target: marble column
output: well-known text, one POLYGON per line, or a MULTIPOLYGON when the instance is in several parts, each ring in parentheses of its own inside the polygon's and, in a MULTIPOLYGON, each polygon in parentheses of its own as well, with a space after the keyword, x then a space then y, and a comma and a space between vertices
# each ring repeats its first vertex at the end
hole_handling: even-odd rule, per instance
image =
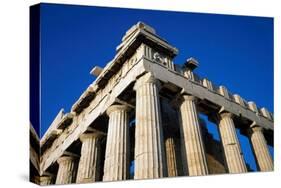
POLYGON ((201 130, 198 118, 198 114, 195 103, 196 99, 194 96, 188 95, 182 95, 179 100, 180 124, 181 139, 182 147, 182 152, 183 170, 185 175, 189 174, 191 176, 205 175, 208 174, 208 169, 205 152, 204 145, 202 138, 201 130))
POLYGON ((76 181, 76 183, 85 183, 99 181, 100 179, 100 171, 101 155, 100 157, 101 151, 101 139, 102 135, 98 133, 85 133, 87 134, 82 134, 80 137, 81 143, 82 141, 81 155, 79 163, 76 181))
POLYGON ((158 91, 159 81, 155 79, 151 73, 147 73, 147 74, 138 79, 136 83, 134 88, 136 92, 136 119, 135 142, 135 172, 134 179, 160 178, 166 176, 166 165, 164 145, 162 125, 161 119, 160 104, 159 95, 158 91))
POLYGON ((249 136, 252 146, 257 163, 260 170, 261 171, 273 171, 273 161, 270 155, 265 138, 263 134, 263 130, 262 128, 258 126, 254 126, 253 128, 252 126, 248 132, 249 136))
POLYGON ((238 138, 237 137, 235 126, 232 118, 232 114, 230 113, 221 113, 218 118, 218 122, 219 130, 223 147, 225 158, 226 163, 229 173, 240 173, 247 172, 247 170, 243 156, 238 138))
POLYGON ((124 180, 129 178, 129 124, 128 107, 123 105, 113 105, 108 108, 107 113, 109 117, 108 131, 105 156, 104 172, 103 181, 109 181, 124 180))
POLYGON ((167 165, 167 169, 168 177, 174 177, 178 176, 177 165, 176 151, 175 149, 176 145, 175 141, 173 137, 167 137, 165 141, 166 155, 167 165))
POLYGON ((61 156, 57 161, 59 165, 59 167, 56 180, 56 184, 67 184, 74 183, 75 181, 77 169, 77 158, 73 156, 61 156))

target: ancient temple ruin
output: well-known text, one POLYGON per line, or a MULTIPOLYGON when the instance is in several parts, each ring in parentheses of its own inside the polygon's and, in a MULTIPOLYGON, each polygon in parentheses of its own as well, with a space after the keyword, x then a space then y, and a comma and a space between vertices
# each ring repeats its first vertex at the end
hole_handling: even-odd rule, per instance
MULTIPOLYGON (((31 165, 38 164, 32 171, 38 171, 31 178, 42 185, 55 184, 82 183, 100 181, 111 181, 133 179, 145 179, 180 176, 194 176, 223 173, 244 173, 250 170, 246 165, 238 138, 236 133, 236 129, 248 137, 252 147, 259 171, 273 171, 273 161, 268 149, 268 145, 273 146, 273 114, 265 108, 258 108, 255 102, 247 102, 241 95, 233 94, 224 86, 217 86, 206 78, 201 78, 192 71, 199 66, 198 60, 191 58, 187 59, 183 66, 176 65, 172 59, 177 55, 178 50, 159 36, 153 28, 141 22, 139 22, 128 30, 122 39, 121 43, 116 49, 116 55, 104 68, 96 67, 90 72, 97 77, 93 83, 89 85, 72 107, 70 112, 60 111, 47 131, 40 141, 40 154, 36 161, 34 156, 31 165), (217 125, 221 141, 215 140, 206 128, 206 122, 199 117, 199 113, 205 114, 209 120, 217 125), (129 172, 133 163, 134 169, 129 172)), ((34 150, 32 155, 37 156, 34 150)))

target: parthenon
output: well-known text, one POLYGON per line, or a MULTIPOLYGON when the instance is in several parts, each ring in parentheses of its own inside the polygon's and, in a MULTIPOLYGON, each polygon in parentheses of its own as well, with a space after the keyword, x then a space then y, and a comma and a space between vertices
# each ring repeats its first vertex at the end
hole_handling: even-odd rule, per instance
POLYGON ((218 86, 206 78, 200 78, 193 70, 199 67, 199 62, 194 58, 189 58, 181 66, 174 63, 173 59, 178 53, 178 49, 174 47, 156 33, 155 29, 142 22, 138 22, 129 29, 123 37, 121 44, 117 46, 114 58, 103 68, 96 66, 90 73, 98 78, 87 88, 73 105, 69 113, 65 113, 63 109, 58 113, 49 128, 40 141, 40 155, 33 150, 31 164, 38 173, 33 173, 32 180, 42 185, 57 184, 82 183, 101 181, 113 181, 133 179, 147 179, 182 176, 198 176, 211 174, 232 173, 244 173, 250 171, 245 161, 236 130, 248 137, 259 171, 273 171, 273 160, 267 145, 273 146, 273 114, 265 108, 260 108, 252 101, 247 101, 240 95, 231 93, 225 86, 218 86), (220 141, 215 140, 206 127, 206 123, 198 114, 206 115, 209 121, 217 125, 220 137, 220 141))

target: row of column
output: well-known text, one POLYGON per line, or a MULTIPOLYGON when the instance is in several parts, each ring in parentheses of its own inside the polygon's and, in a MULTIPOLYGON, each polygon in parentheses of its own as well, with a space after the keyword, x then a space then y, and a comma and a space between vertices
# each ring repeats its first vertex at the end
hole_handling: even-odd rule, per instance
MULTIPOLYGON (((174 160, 176 155, 175 148, 175 144, 173 139, 167 139, 164 143, 163 136, 162 123, 159 94, 159 81, 154 78, 149 72, 147 74, 138 79, 134 88, 136 91, 136 118, 135 141, 135 172, 134 179, 160 178, 166 176, 177 176, 176 164, 174 160)), ((208 168, 205 151, 198 118, 198 113, 196 107, 196 97, 184 94, 178 98, 176 103, 180 113, 181 154, 182 154, 183 175, 195 176, 208 174, 208 168)), ((124 180, 129 178, 129 124, 128 107, 123 105, 113 105, 106 111, 109 117, 109 121, 105 156, 103 181, 109 181, 124 180)), ((75 182, 81 183, 88 182, 94 182, 100 178, 100 145, 101 135, 95 133, 82 135, 80 139, 82 143, 81 154, 78 169, 78 174, 75 173, 75 167, 77 159, 73 156, 63 156, 58 160, 59 168, 56 180, 56 184, 65 184, 75 182)), ((247 170, 231 114, 226 112, 218 115, 217 119, 226 163, 229 173, 237 173, 246 172, 247 170)), ((249 132, 250 138, 260 171, 269 171, 273 170, 273 163, 267 147, 266 141, 260 127, 254 125, 249 132)))

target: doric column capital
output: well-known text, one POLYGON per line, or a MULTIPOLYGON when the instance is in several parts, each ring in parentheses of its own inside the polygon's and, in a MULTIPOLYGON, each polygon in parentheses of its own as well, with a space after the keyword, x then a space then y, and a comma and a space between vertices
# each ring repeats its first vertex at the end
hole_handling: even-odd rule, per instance
POLYGON ((208 116, 208 120, 215 123, 219 123, 222 119, 226 118, 230 118, 233 119, 234 117, 235 116, 231 113, 227 111, 226 112, 223 108, 217 113, 212 113, 212 114, 208 116))
POLYGON ((94 132, 96 133, 85 133, 83 134, 79 137, 81 142, 83 142, 88 139, 96 138, 100 138, 104 136, 105 135, 100 134, 102 133, 98 133, 94 132))
POLYGON ((198 99, 198 98, 192 95, 187 94, 183 94, 182 93, 181 98, 188 101, 192 101, 196 102, 198 99))
POLYGON ((259 126, 254 126, 256 127, 251 127, 251 130, 254 132, 263 132, 263 128, 259 126))
POLYGON ((180 94, 176 97, 175 98, 171 103, 171 105, 176 108, 177 108, 185 101, 194 101, 192 102, 197 103, 198 99, 198 98, 194 96, 189 94, 183 93, 184 94, 180 94))
POLYGON ((252 124, 248 129, 248 133, 253 134, 251 133, 258 132, 263 132, 264 129, 260 126, 255 124, 252 124))
POLYGON ((58 164, 60 164, 66 161, 72 161, 76 160, 76 157, 74 156, 64 156, 60 157, 57 161, 58 164))
POLYGON ((76 162, 78 158, 76 157, 79 157, 74 155, 76 154, 70 153, 68 155, 60 157, 57 161, 57 162, 59 165, 56 181, 56 184, 67 184, 72 183, 75 181, 76 171, 77 171, 76 166, 76 162))
POLYGON ((161 86, 160 85, 160 81, 154 77, 155 76, 150 73, 150 72, 148 73, 147 73, 141 77, 137 79, 137 80, 134 86, 134 90, 136 90, 143 85, 148 83, 152 83, 156 84, 157 87, 161 86))
POLYGON ((221 112, 223 113, 219 113, 219 116, 221 119, 226 118, 232 118, 235 116, 231 113, 227 112, 221 112))
POLYGON ((129 106, 125 105, 111 105, 106 111, 107 115, 109 116, 112 112, 119 111, 129 111, 130 107, 129 109, 129 106))

